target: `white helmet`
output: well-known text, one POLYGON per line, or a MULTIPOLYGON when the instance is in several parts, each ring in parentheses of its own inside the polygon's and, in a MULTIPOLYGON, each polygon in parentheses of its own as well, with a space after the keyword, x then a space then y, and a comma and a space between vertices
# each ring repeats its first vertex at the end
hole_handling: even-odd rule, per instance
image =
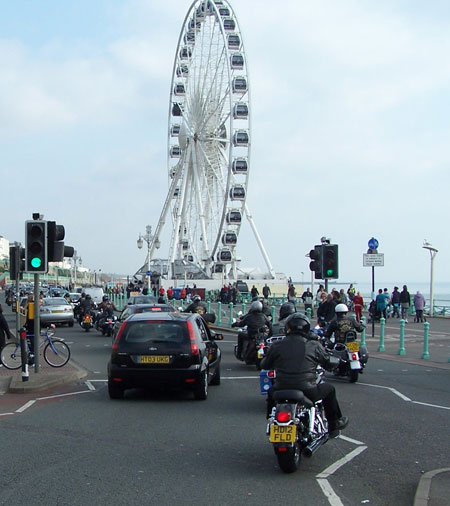
POLYGON ((348 308, 346 304, 337 304, 335 308, 335 313, 346 313, 348 312, 348 308))

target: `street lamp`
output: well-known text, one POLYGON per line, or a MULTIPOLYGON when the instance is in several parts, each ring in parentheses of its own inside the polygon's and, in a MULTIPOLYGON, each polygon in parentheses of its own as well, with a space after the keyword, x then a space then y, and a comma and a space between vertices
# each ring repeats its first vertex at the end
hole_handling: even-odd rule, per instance
POLYGON ((430 253, 431 266, 430 273, 430 313, 429 311, 430 316, 433 316, 434 310, 433 288, 434 280, 433 275, 433 271, 434 259, 438 251, 438 250, 431 245, 427 240, 424 240, 423 246, 421 246, 425 249, 428 249, 430 253))
POLYGON ((146 233, 143 237, 140 233, 137 242, 138 249, 142 249, 144 239, 147 243, 147 269, 148 289, 148 293, 151 294, 151 269, 150 265, 151 261, 151 248, 153 244, 158 249, 160 246, 160 242, 158 238, 157 239, 153 233, 152 235, 152 227, 148 225, 146 227, 146 233))

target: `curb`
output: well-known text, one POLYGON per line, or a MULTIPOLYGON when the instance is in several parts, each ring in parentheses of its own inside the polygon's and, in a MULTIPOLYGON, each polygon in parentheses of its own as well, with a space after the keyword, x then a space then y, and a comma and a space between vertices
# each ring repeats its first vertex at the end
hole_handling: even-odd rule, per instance
POLYGON ((74 371, 57 373, 50 375, 46 375, 32 374, 27 382, 23 382, 21 376, 16 376, 12 377, 7 392, 16 394, 37 392, 58 386, 78 381, 89 375, 88 371, 72 362, 68 363, 76 370, 74 371))
POLYGON ((427 506, 429 502, 431 489, 432 479, 437 475, 443 473, 450 473, 450 468, 443 468, 441 469, 433 470, 426 473, 422 476, 419 482, 414 499, 413 506, 427 506))

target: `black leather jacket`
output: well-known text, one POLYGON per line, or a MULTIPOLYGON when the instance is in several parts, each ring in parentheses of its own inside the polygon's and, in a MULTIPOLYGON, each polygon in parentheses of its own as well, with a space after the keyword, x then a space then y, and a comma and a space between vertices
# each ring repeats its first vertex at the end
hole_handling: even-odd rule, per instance
POLYGON ((264 313, 260 312, 251 312, 246 315, 240 320, 232 324, 233 327, 241 327, 248 326, 248 331, 249 337, 252 337, 252 334, 256 334, 258 331, 266 326, 269 328, 269 335, 272 335, 272 331, 273 332, 271 323, 268 318, 264 313))
POLYGON ((315 387, 317 374, 316 371, 317 364, 325 368, 330 368, 330 357, 327 351, 318 341, 307 339, 302 336, 290 333, 283 340, 275 343, 270 347, 267 356, 262 360, 261 365, 262 369, 276 369, 276 377, 274 387, 276 390, 293 388, 303 390, 315 387))
POLYGON ((336 342, 344 342, 346 332, 353 329, 361 333, 364 329, 363 325, 350 317, 346 316, 342 318, 334 318, 330 323, 324 334, 325 338, 330 338, 335 333, 336 342))

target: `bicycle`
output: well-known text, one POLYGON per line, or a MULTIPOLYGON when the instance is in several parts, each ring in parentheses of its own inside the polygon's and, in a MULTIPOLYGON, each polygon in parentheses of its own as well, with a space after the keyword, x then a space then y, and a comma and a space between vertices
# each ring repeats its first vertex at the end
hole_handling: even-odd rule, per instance
MULTIPOLYGON (((62 340, 57 338, 51 339, 55 332, 47 328, 46 332, 42 332, 40 336, 45 337, 39 345, 39 349, 44 345, 43 355, 46 362, 52 367, 58 368, 66 365, 70 358, 70 349, 66 343, 62 340)), ((0 360, 4 367, 11 370, 19 369, 22 365, 22 356, 20 342, 7 343, 1 350, 0 355, 0 360)), ((27 334, 26 348, 27 364, 32 354, 29 343, 28 337, 33 336, 33 334, 27 334)))

